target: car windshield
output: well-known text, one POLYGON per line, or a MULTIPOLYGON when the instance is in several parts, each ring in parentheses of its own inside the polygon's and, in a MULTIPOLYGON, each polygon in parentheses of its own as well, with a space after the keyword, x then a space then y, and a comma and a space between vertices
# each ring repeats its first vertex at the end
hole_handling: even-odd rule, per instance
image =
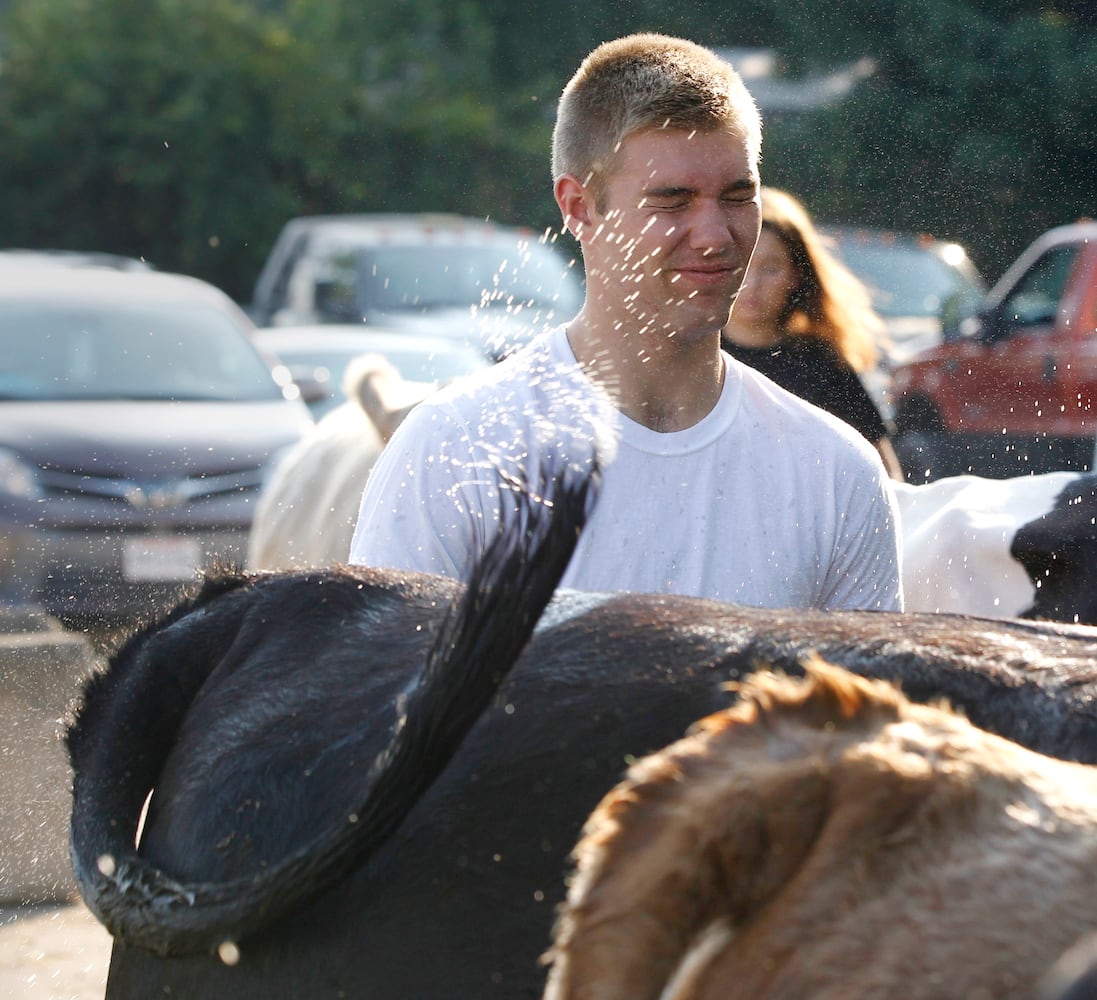
POLYGON ((535 240, 515 242, 511 247, 497 242, 481 245, 455 244, 401 245, 347 248, 330 258, 332 291, 342 288, 353 302, 352 288, 359 286, 359 300, 366 311, 393 311, 502 306, 550 307, 570 316, 580 308, 582 292, 580 281, 561 254, 535 240))
POLYGON ((45 401, 126 399, 141 400, 268 400, 282 395, 263 359, 231 319, 210 306, 181 303, 81 303, 8 300, 0 303, 0 399, 45 401))
POLYGON ((937 317, 945 301, 958 293, 964 301, 977 302, 981 296, 981 289, 959 269, 951 265, 931 250, 913 244, 893 243, 887 244, 850 240, 839 243, 838 250, 844 261, 872 291, 874 308, 884 317, 937 317))

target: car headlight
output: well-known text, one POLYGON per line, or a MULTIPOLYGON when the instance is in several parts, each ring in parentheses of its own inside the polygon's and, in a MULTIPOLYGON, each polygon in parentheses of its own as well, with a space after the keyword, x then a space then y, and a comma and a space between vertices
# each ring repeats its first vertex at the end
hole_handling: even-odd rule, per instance
POLYGON ((41 489, 35 468, 23 460, 20 456, 10 449, 0 448, 0 493, 24 499, 32 499, 41 495, 41 489))

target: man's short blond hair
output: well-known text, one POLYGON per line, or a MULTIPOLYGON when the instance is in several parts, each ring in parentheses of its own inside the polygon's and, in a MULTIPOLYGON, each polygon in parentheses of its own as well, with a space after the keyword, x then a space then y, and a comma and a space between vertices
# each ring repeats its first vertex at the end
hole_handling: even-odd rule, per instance
POLYGON ((652 128, 674 128, 705 131, 722 130, 744 139, 752 165, 756 168, 761 149, 761 119, 753 98, 732 66, 708 49, 687 40, 644 32, 601 44, 588 55, 564 89, 559 102, 552 146, 552 171, 554 180, 565 174, 572 174, 599 194, 622 141, 632 133, 652 128))

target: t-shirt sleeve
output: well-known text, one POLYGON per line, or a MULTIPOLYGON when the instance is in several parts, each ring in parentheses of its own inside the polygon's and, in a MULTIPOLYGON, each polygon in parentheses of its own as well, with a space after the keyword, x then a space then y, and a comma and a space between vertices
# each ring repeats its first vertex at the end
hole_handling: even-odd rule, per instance
POLYGON ((904 604, 902 580, 902 548, 897 501, 891 482, 882 468, 872 473, 850 478, 851 487, 839 509, 841 521, 834 560, 826 580, 827 590, 821 606, 828 610, 869 610, 902 611, 904 604))
POLYGON ((480 480, 486 476, 474 463, 466 429, 448 409, 425 402, 410 413, 382 451, 369 476, 363 495, 349 553, 350 564, 435 573, 461 580, 484 545, 485 529, 480 480))

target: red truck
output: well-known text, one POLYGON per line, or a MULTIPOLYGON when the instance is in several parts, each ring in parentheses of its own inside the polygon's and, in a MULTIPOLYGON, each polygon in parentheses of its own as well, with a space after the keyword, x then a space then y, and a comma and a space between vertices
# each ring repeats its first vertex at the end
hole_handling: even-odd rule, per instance
POLYGON ((1093 467, 1097 426, 1097 222, 1088 221, 1050 229, 1025 250, 996 283, 976 313, 944 323, 944 342, 898 367, 892 375, 897 451, 909 482, 920 482, 969 472, 994 479, 1063 469, 1084 470, 1093 467))

